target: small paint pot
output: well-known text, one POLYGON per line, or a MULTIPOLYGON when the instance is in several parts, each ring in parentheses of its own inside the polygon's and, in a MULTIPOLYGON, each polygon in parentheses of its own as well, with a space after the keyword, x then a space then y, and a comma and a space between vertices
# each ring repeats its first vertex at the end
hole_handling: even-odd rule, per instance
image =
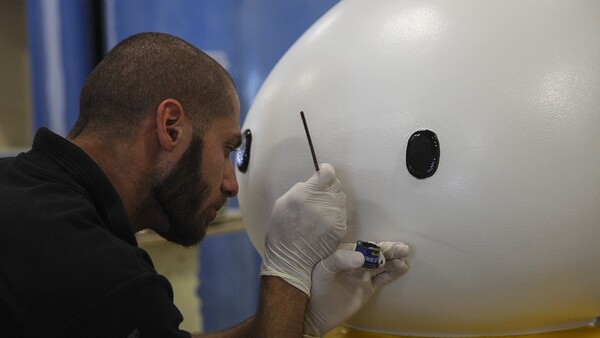
POLYGON ((363 267, 370 269, 375 269, 379 267, 383 260, 381 253, 380 247, 373 242, 365 241, 360 241, 360 240, 356 242, 355 251, 361 252, 365 258, 364 262, 363 267))

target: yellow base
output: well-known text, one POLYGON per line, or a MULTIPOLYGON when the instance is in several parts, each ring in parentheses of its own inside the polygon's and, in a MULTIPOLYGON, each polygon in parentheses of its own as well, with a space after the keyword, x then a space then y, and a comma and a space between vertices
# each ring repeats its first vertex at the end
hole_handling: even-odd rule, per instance
MULTIPOLYGON (((504 336, 494 336, 494 338, 600 338, 600 327, 586 327, 575 329, 535 334, 504 336)), ((427 337, 404 336, 398 336, 362 331, 342 326, 340 326, 324 336, 326 338, 425 338, 427 337)))

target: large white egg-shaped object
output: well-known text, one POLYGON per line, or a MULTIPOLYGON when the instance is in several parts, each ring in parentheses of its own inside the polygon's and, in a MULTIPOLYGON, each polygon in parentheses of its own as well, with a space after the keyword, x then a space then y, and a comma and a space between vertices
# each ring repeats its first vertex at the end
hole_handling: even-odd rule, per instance
MULTIPOLYGON (((368 240, 400 240, 411 246, 408 274, 379 291, 365 308, 348 321, 349 325, 369 331, 424 336, 487 335, 539 332, 582 326, 594 321, 600 313, 600 1, 542 0, 536 1, 418 0, 343 0, 311 27, 279 61, 258 94, 241 130, 251 130, 252 139, 247 170, 236 174, 240 185, 239 201, 252 242, 261 254, 273 202, 296 182, 305 180, 315 172, 299 112, 304 110, 318 160, 333 165, 348 197, 348 231, 345 241, 368 240), (412 133, 427 130, 437 134, 440 154, 436 173, 426 178, 417 178, 407 170, 407 149, 412 133)), ((415 151, 429 157, 429 148, 417 146, 415 151)))

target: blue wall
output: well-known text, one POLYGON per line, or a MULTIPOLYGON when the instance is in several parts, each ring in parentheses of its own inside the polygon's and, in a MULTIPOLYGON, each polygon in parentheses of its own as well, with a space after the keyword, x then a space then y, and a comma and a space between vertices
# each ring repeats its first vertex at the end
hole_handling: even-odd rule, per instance
POLYGON ((186 0, 130 0, 126 1, 104 0, 105 16, 106 51, 121 40, 135 33, 146 31, 155 31, 169 33, 182 38, 212 55, 226 67, 233 77, 238 89, 242 106, 242 121, 261 84, 279 59, 303 32, 339 0, 216 0, 208 1, 186 0))
MULTIPOLYGON (((339 0, 135 0, 105 0, 100 2, 101 6, 92 6, 98 2, 87 0, 28 0, 29 33, 34 94, 34 129, 44 125, 65 136, 77 117, 79 91, 84 80, 97 61, 97 48, 105 52, 127 36, 144 31, 166 32, 182 38, 213 56, 230 72, 237 86, 241 103, 241 123, 263 81, 284 53, 307 28, 339 0), (100 25, 94 25, 99 19, 100 25)), ((245 232, 209 237, 200 245, 200 287, 198 291, 202 301, 202 312, 205 331, 216 331, 232 326, 254 314, 258 297, 260 259, 245 232)), ((237 206, 237 201, 233 200, 229 206, 237 206)))
POLYGON ((63 1, 51 0, 26 0, 27 11, 28 41, 30 52, 31 78, 33 96, 33 130, 45 126, 64 136, 75 122, 79 109, 79 93, 84 80, 95 65, 95 60, 93 7, 90 1, 80 0, 63 1))

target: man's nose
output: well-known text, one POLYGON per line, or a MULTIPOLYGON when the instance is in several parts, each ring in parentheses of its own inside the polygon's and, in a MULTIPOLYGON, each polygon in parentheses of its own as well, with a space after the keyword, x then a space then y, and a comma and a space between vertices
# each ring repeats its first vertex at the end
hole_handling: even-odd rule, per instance
POLYGON ((221 192, 228 197, 234 197, 238 194, 239 188, 235 174, 235 171, 231 159, 229 159, 226 164, 224 169, 223 178, 221 185, 221 192))

